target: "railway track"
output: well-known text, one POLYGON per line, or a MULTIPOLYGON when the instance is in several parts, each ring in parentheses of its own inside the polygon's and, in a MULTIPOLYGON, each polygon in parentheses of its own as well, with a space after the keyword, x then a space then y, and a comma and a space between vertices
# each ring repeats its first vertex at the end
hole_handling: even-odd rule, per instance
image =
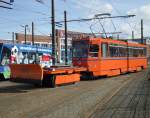
MULTIPOLYGON (((97 113, 102 107, 101 111, 105 109, 107 105, 106 103, 110 103, 111 99, 117 100, 113 98, 121 92, 123 92, 122 88, 125 88, 122 86, 131 85, 128 83, 130 83, 135 80, 138 80, 136 76, 141 77, 146 73, 144 72, 141 72, 137 73, 133 73, 110 78, 101 79, 93 81, 83 81, 71 86, 65 86, 52 89, 48 88, 42 89, 44 88, 37 88, 39 89, 32 88, 32 87, 28 89, 25 87, 25 92, 18 92, 10 93, 8 92, 12 90, 7 89, 7 83, 10 87, 12 83, 4 82, 2 86, 0 82, 0 117, 9 117, 13 118, 20 117, 20 118, 25 117, 31 118, 40 117, 45 117, 70 118, 70 116, 75 118, 82 117, 94 117, 92 113, 97 114, 97 113), (6 91, 1 91, 4 89, 6 91)), ((120 103, 121 103, 122 99, 119 99, 120 103)), ((17 89, 18 90, 19 89, 19 85, 17 89)))
POLYGON ((143 74, 142 78, 132 79, 132 83, 128 84, 127 84, 118 91, 106 102, 102 105, 97 106, 96 108, 97 108, 93 113, 88 116, 91 118, 149 118, 150 116, 150 83, 147 79, 149 75, 149 71, 147 71, 146 74, 143 74))

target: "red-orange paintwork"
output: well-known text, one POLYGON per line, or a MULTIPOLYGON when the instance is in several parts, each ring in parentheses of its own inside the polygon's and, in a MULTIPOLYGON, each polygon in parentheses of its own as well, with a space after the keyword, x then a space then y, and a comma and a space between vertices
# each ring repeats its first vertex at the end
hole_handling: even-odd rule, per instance
POLYGON ((47 79, 51 80, 49 82, 54 78, 50 77, 49 77, 49 75, 56 75, 53 77, 55 77, 54 81, 55 85, 58 85, 68 83, 74 83, 80 81, 80 72, 82 71, 86 71, 86 68, 82 67, 60 67, 46 68, 42 68, 40 65, 36 64, 12 64, 10 65, 11 71, 11 76, 10 80, 12 81, 19 82, 24 82, 29 83, 38 84, 42 85, 42 81, 43 81, 45 76, 48 76, 49 78, 47 79))
MULTIPOLYGON (((26 65, 22 64, 14 64, 10 65, 11 71, 11 80, 15 81, 17 80, 21 81, 32 80, 36 80, 42 82, 45 76, 49 79, 53 79, 51 77, 49 78, 49 75, 56 75, 55 76, 55 85, 58 85, 66 83, 73 83, 79 81, 80 81, 80 76, 81 72, 85 72, 85 73, 89 72, 92 73, 93 76, 102 76, 106 75, 107 76, 111 76, 118 75, 122 73, 135 71, 139 71, 142 69, 147 68, 147 58, 143 56, 137 57, 128 57, 109 57, 103 58, 101 54, 101 48, 100 48, 98 53, 98 57, 93 57, 81 58, 79 59, 73 58, 73 67, 56 67, 46 68, 42 68, 38 65, 34 64, 30 64, 26 65)), ((102 43, 115 44, 127 45, 127 42, 109 39, 95 38, 87 38, 82 40, 88 40, 89 44, 97 44, 101 46, 102 43)), ((128 43, 128 46, 145 47, 146 47, 146 45, 130 43, 128 43)))
MULTIPOLYGON (((101 54, 101 48, 100 48, 98 54, 100 55, 97 58, 95 57, 82 58, 79 60, 75 58, 73 60, 73 65, 75 66, 86 67, 88 71, 92 73, 94 77, 95 76, 105 76, 103 75, 110 76, 119 75, 119 74, 127 72, 138 71, 144 68, 147 68, 147 57, 142 56, 140 57, 129 57, 127 61, 127 57, 109 57, 103 58, 101 54)), ((115 44, 127 45, 127 42, 116 40, 109 39, 95 38, 87 38, 82 40, 89 40, 87 41, 91 43, 89 44, 96 44, 101 45, 102 43, 115 44)), ((128 46, 145 47, 146 47, 146 45, 134 43, 128 43, 128 46)))

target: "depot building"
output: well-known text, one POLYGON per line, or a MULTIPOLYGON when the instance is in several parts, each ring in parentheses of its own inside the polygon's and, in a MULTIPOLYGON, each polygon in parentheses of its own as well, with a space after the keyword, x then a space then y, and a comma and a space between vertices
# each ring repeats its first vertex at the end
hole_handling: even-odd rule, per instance
MULTIPOLYGON (((65 31, 63 30, 58 30, 57 28, 56 33, 56 38, 55 42, 56 46, 55 44, 56 52, 56 59, 58 63, 64 63, 65 61, 65 31)), ((78 39, 82 39, 81 38, 89 36, 90 34, 78 32, 68 31, 68 36, 67 40, 68 44, 67 47, 68 45, 68 59, 71 64, 72 52, 71 50, 72 46, 72 40, 78 39)), ((34 45, 43 47, 48 48, 52 48, 52 40, 51 36, 35 35, 34 36, 34 45)), ((25 35, 20 33, 16 33, 16 43, 20 43, 25 44, 25 35)), ((26 44, 28 45, 32 45, 32 35, 26 35, 26 44)))

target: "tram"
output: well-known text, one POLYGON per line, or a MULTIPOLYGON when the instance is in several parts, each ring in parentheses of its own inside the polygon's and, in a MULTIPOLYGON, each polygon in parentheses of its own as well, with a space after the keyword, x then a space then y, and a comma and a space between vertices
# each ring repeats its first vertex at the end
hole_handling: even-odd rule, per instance
POLYGON ((30 64, 37 63, 41 65, 43 67, 48 67, 52 65, 51 53, 51 49, 50 48, 46 48, 42 47, 29 45, 23 44, 18 44, 12 45, 14 44, 8 44, 0 43, 0 80, 6 79, 10 78, 10 69, 8 65, 11 64, 30 64))
POLYGON ((72 62, 73 66, 69 67, 63 67, 55 66, 43 68, 36 64, 22 65, 14 64, 10 65, 11 71, 11 78, 10 80, 17 82, 28 82, 28 83, 44 85, 55 87, 57 85, 59 85, 69 83, 74 83, 80 81, 80 78, 84 76, 85 77, 92 79, 95 77, 100 76, 115 76, 123 73, 140 71, 141 70, 147 68, 147 58, 146 54, 147 46, 143 44, 140 44, 131 42, 116 40, 109 39, 95 38, 84 38, 79 40, 75 40, 72 42, 73 50, 72 55, 73 53, 72 62), (23 70, 28 70, 27 73, 23 70), (26 75, 30 75, 27 78, 26 75))
POLYGON ((96 38, 85 38, 85 39, 73 41, 73 65, 87 68, 86 74, 92 76, 111 76, 118 75, 122 73, 130 72, 135 71, 139 71, 139 70, 147 68, 147 62, 146 51, 147 47, 146 45, 133 42, 128 42, 117 40, 108 39, 96 38))

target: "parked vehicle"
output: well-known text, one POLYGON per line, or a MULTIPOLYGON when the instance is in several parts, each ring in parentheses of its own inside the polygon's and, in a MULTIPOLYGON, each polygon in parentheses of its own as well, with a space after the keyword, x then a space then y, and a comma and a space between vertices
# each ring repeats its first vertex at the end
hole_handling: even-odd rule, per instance
POLYGON ((143 69, 147 68, 147 61, 146 52, 147 46, 143 44, 134 43, 132 42, 128 42, 117 40, 108 39, 96 38, 84 38, 86 39, 74 40, 73 43, 73 57, 72 59, 73 67, 61 67, 57 66, 42 68, 38 65, 28 64, 30 65, 20 65, 18 64, 14 65, 10 65, 11 71, 11 80, 17 82, 25 82, 42 85, 50 86, 55 87, 53 86, 63 84, 70 83, 74 83, 80 81, 80 77, 83 76, 88 78, 93 79, 93 77, 102 76, 113 76, 118 75, 122 73, 132 72, 139 71, 143 69), (24 70, 29 70, 27 71, 24 70))
POLYGON ((47 48, 36 46, 22 44, 18 44, 12 45, 14 44, 8 44, 0 43, 0 63, 1 67, 0 65, 1 71, 0 70, 1 78, 2 79, 6 79, 11 77, 8 77, 4 76, 5 71, 10 71, 9 66, 7 65, 12 64, 34 64, 36 63, 42 66, 43 67, 50 67, 52 65, 51 50, 50 48, 47 48))
POLYGON ((87 70, 85 73, 92 76, 108 76, 119 75, 119 74, 128 72, 133 71, 138 71, 142 69, 147 68, 147 60, 146 51, 147 47, 146 45, 133 42, 128 42, 117 40, 108 39, 96 38, 87 38, 89 39, 78 40, 73 42, 73 65, 87 68, 87 70))

